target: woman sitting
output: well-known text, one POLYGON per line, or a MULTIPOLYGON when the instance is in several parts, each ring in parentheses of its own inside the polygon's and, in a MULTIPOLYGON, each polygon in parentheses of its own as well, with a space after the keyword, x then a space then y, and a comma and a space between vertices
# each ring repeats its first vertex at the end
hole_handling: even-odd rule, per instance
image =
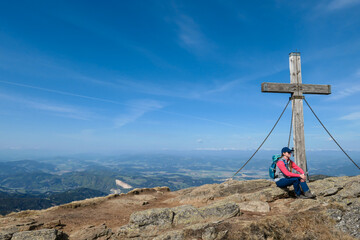
POLYGON ((290 158, 293 151, 287 147, 284 147, 281 152, 282 156, 276 163, 276 171, 275 180, 277 187, 284 188, 293 184, 295 192, 297 198, 315 198, 316 196, 310 192, 309 188, 306 182, 306 177, 303 170, 293 162, 290 158), (293 173, 292 170, 293 169, 300 173, 300 174, 293 173), (304 194, 302 196, 302 190, 304 194))

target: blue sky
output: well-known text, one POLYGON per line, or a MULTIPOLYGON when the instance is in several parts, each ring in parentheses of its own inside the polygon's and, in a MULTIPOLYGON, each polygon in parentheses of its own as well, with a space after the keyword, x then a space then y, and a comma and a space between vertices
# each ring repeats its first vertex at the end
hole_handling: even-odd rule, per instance
MULTIPOLYGON (((289 94, 261 93, 261 82, 289 82, 289 66, 288 53, 296 51, 301 51, 303 84, 332 84, 332 95, 306 95, 307 100, 337 140, 346 150, 359 150, 360 138, 360 0, 286 1, 157 1, 1 1, 0 9, 0 150, 47 150, 63 152, 99 152, 206 149, 213 150, 235 149, 240 150, 257 148, 273 125, 287 102, 289 94)), ((338 149, 305 105, 304 105, 306 146, 308 150, 338 149)), ((289 108, 263 149, 279 149, 287 144, 291 114, 289 108)))

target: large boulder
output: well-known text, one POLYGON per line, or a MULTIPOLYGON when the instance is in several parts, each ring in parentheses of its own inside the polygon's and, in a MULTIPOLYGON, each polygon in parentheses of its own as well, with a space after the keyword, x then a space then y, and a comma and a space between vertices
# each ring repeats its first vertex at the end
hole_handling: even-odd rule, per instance
POLYGON ((164 228, 170 227, 171 226, 174 213, 171 209, 167 208, 155 208, 157 209, 152 209, 136 212, 130 215, 130 224, 134 224, 139 226, 140 227, 148 225, 155 225, 164 228))
POLYGON ((183 230, 173 230, 175 231, 170 231, 162 234, 152 239, 155 240, 184 240, 185 238, 183 230))
POLYGON ((360 182, 360 174, 359 176, 349 177, 348 176, 342 177, 335 177, 327 178, 322 180, 318 180, 314 182, 309 183, 309 186, 312 192, 313 192, 319 197, 326 197, 334 195, 338 195, 338 193, 342 192, 342 196, 343 198, 354 197, 355 195, 360 193, 360 190, 358 185, 360 182))
POLYGON ((155 209, 150 209, 133 213, 131 214, 129 224, 120 227, 118 231, 112 236, 112 239, 134 239, 138 238, 143 239, 152 239, 157 236, 161 233, 163 229, 171 228, 173 219, 174 213, 170 208, 159 208, 155 209))
POLYGON ((179 206, 171 209, 174 213, 174 216, 173 223, 175 226, 181 224, 186 225, 199 222, 203 220, 204 220, 200 212, 196 207, 189 205, 182 205, 184 206, 179 206))
POLYGON ((228 230, 226 229, 230 226, 226 225, 227 226, 219 227, 219 223, 216 222, 212 223, 200 223, 189 226, 184 228, 184 231, 186 239, 193 239, 214 240, 219 240, 226 239, 226 237, 228 230))
POLYGON ((211 219, 221 220, 229 218, 234 217, 240 214, 240 209, 238 205, 234 202, 221 201, 210 205, 199 208, 199 211, 204 218, 208 220, 211 219))
POLYGON ((356 198, 360 196, 360 180, 358 181, 354 181, 350 182, 344 186, 344 188, 340 191, 338 195, 342 198, 356 198))
POLYGON ((199 208, 189 205, 184 205, 172 208, 165 208, 151 209, 133 213, 130 217, 129 224, 121 227, 119 229, 116 233, 112 235, 111 239, 152 239, 156 237, 156 239, 178 240, 188 237, 186 236, 197 237, 210 240, 211 239, 222 239, 226 234, 226 232, 218 233, 218 232, 211 234, 212 229, 206 230, 209 226, 208 222, 223 220, 239 215, 240 211, 238 206, 235 202, 221 201, 208 206, 206 206, 199 208), (170 231, 174 227, 178 228, 180 225, 184 225, 184 232, 180 231, 170 231), (199 226, 199 229, 194 229, 194 226, 199 226))

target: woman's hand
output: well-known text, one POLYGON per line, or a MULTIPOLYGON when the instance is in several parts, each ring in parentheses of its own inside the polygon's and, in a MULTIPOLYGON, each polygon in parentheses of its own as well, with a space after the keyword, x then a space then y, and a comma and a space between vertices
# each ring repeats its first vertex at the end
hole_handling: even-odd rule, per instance
POLYGON ((301 181, 304 182, 306 181, 306 176, 304 174, 300 174, 301 181))

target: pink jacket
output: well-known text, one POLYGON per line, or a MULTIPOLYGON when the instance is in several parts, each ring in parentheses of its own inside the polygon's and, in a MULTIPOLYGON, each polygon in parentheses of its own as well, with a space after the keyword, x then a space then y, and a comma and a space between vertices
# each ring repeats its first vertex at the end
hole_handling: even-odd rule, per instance
POLYGON ((283 159, 280 159, 276 164, 283 174, 288 177, 300 177, 300 174, 304 174, 304 171, 291 160, 287 161, 290 162, 291 162, 292 168, 297 171, 301 173, 299 174, 293 173, 288 170, 285 165, 283 161, 283 159))

